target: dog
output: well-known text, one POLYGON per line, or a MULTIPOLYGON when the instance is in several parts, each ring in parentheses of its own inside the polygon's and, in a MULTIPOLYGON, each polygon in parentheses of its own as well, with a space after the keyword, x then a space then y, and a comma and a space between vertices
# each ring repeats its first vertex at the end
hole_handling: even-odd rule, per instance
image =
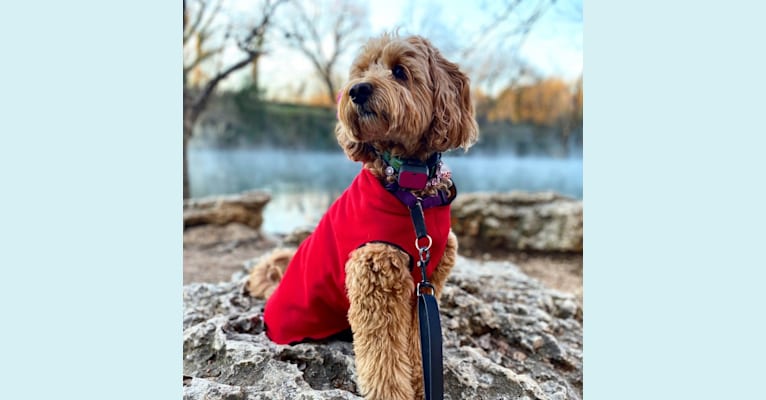
MULTIPOLYGON (((246 288, 251 296, 268 298, 263 313, 266 334, 275 343, 286 344, 335 338, 350 334, 352 338, 360 392, 369 400, 410 400, 423 398, 423 378, 415 288, 420 278, 418 246, 425 245, 425 239, 418 242, 408 208, 388 189, 398 186, 418 198, 428 198, 455 190, 451 174, 438 159, 442 152, 460 148, 467 150, 478 140, 478 129, 471 100, 469 80, 456 64, 446 60, 428 40, 418 36, 400 37, 396 34, 386 34, 368 41, 351 66, 348 81, 338 95, 338 121, 335 132, 339 144, 351 160, 363 163, 361 171, 342 195, 332 204, 311 235, 303 241, 295 253, 281 248, 259 262, 251 271, 246 288), (426 182, 413 185, 402 183, 406 167, 411 160, 427 169, 426 182)), ((455 262, 458 244, 450 228, 450 213, 448 201, 423 211, 431 256, 426 271, 437 299, 455 262)))

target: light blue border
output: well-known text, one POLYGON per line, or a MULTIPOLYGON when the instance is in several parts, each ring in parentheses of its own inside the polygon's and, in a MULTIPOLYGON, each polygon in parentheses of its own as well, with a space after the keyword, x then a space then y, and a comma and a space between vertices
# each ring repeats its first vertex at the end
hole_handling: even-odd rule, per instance
MULTIPOLYGON (((93 1, 73 3, 15 3, 0 10, 0 36, 3 46, 0 137, 0 245, 3 363, 0 397, 104 399, 179 398, 181 393, 181 156, 180 5, 133 1, 130 8, 93 1)), ((585 5, 585 358, 585 399, 687 399, 758 398, 764 357, 763 305, 765 216, 763 107, 764 103, 763 6, 741 7, 742 1, 710 6, 697 2, 590 2, 585 5)))
POLYGON ((585 264, 585 300, 584 393, 586 399, 746 399, 763 397, 764 310, 766 199, 764 188, 766 133, 763 120, 766 65, 764 61, 764 6, 746 6, 740 1, 720 3, 656 2, 588 2, 585 6, 585 143, 584 154, 585 264))
POLYGON ((3 347, 0 399, 176 399, 181 397, 182 319, 181 56, 181 2, 144 2, 118 3, 88 1, 84 2, 15 2, 0 9, 0 38, 3 54, 0 71, 0 172, 2 191, 0 198, 0 297, 3 347))

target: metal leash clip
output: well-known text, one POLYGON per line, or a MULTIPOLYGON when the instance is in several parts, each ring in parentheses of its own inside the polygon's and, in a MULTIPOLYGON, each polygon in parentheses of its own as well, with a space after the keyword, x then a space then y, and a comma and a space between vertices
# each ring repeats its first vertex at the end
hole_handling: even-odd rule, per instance
POLYGON ((416 291, 417 297, 426 294, 423 290, 426 289, 430 289, 430 294, 435 296, 435 289, 431 283, 427 280, 426 271, 427 266, 430 260, 430 249, 432 245, 432 239, 429 234, 424 237, 428 239, 428 243, 425 247, 420 247, 419 242, 421 238, 416 238, 415 244, 417 249, 418 249, 419 259, 418 265, 421 270, 422 276, 422 281, 416 284, 416 291))
POLYGON ((426 294, 430 294, 431 296, 435 296, 435 289, 431 283, 427 281, 423 281, 425 282, 419 282, 416 286, 416 290, 417 296, 421 296, 426 294), (423 291, 427 289, 430 289, 430 293, 425 293, 427 292, 423 291))

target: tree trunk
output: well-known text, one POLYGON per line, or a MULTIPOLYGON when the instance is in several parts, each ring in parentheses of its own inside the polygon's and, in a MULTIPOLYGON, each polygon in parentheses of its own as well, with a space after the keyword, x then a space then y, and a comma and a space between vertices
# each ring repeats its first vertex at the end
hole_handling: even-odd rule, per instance
POLYGON ((260 56, 259 54, 258 56, 254 57, 251 63, 251 72, 252 88, 254 89, 255 93, 259 95, 259 66, 258 64, 260 56))
POLYGON ((331 77, 329 72, 325 74, 323 74, 323 78, 327 91, 328 96, 330 101, 330 104, 335 104, 337 101, 337 92, 332 81, 332 77, 331 77))
POLYGON ((196 121, 196 116, 193 110, 193 97, 184 89, 183 121, 183 199, 187 199, 190 198, 190 188, 188 172, 188 160, 187 155, 188 143, 191 138, 193 132, 193 128, 196 121))
POLYGON ((188 142, 192 135, 193 128, 198 118, 205 108, 210 97, 219 82, 235 71, 246 66, 256 57, 261 54, 257 52, 250 52, 246 57, 235 64, 220 72, 203 87, 198 95, 194 95, 184 86, 183 101, 183 129, 184 175, 184 188, 183 199, 190 198, 190 194, 187 163, 187 150, 188 142))
POLYGON ((560 137, 563 153, 562 153, 565 158, 569 157, 570 153, 569 139, 571 132, 571 126, 568 124, 564 124, 561 129, 561 133, 560 137))
POLYGON ((186 122, 184 122, 183 147, 183 199, 187 199, 190 198, 190 189, 188 171, 187 146, 189 138, 192 132, 187 133, 186 122))

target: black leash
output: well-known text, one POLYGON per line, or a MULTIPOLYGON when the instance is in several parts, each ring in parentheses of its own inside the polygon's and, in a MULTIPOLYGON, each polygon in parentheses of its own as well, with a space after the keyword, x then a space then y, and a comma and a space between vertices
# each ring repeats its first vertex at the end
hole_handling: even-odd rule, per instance
POLYGON ((450 204, 458 194, 454 184, 447 190, 438 190, 435 195, 423 199, 415 196, 409 189, 424 189, 428 179, 432 179, 440 167, 441 153, 436 153, 425 161, 396 159, 397 165, 392 165, 394 160, 388 155, 381 156, 388 166, 387 175, 399 172, 397 181, 385 185, 386 189, 409 209, 416 235, 415 244, 419 256, 418 266, 421 271, 422 279, 416 286, 416 290, 423 371, 425 400, 444 400, 442 337, 438 306, 433 285, 428 281, 426 270, 430 259, 430 250, 433 239, 428 235, 425 224, 424 209, 450 204))
POLYGON ((418 265, 421 270, 422 280, 416 285, 416 292, 418 304, 418 313, 425 395, 425 400, 443 400, 443 369, 442 346, 442 335, 440 323, 438 305, 434 296, 435 290, 433 286, 428 280, 426 274, 426 268, 430 258, 431 237, 427 234, 422 206, 419 199, 414 206, 409 207, 416 234, 415 244, 419 255, 418 265), (427 243, 421 247, 422 240, 427 238, 427 243))

